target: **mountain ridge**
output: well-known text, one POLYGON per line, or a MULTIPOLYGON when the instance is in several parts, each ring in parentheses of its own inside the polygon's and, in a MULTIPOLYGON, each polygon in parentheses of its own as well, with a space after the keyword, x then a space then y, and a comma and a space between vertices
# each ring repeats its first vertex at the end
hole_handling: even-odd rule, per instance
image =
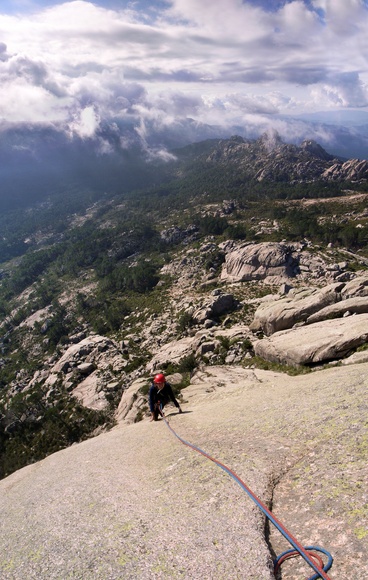
POLYGON ((201 171, 212 162, 212 167, 226 167, 228 171, 241 172, 240 179, 245 180, 287 182, 294 183, 319 181, 359 181, 367 179, 367 161, 362 159, 357 170, 357 160, 350 160, 349 168, 343 167, 343 162, 348 160, 328 154, 316 141, 305 139, 300 145, 284 142, 276 131, 266 132, 256 139, 249 139, 240 136, 210 139, 174 149, 163 142, 144 147, 138 142, 132 141, 129 147, 122 147, 116 134, 110 129, 106 134, 102 128, 97 139, 83 139, 77 136, 70 137, 54 128, 46 127, 36 131, 28 126, 13 132, 9 129, 0 140, 0 176, 3 184, 0 205, 3 211, 21 206, 26 206, 51 196, 53 192, 75 188, 83 188, 100 195, 107 193, 110 197, 122 192, 148 188, 154 184, 159 187, 188 173, 197 180, 196 171, 201 171), (334 174, 326 172, 333 164, 334 174), (202 157, 208 151, 207 164, 202 157), (192 171, 188 167, 188 163, 194 164, 192 171), (209 151, 214 144, 214 152, 209 151))
MULTIPOLYGON (((318 143, 310 139, 302 142, 300 146, 284 143, 276 131, 269 134, 265 133, 258 140, 247 140, 239 136, 235 136, 225 140, 214 140, 212 152, 210 146, 212 142, 204 142, 205 151, 198 155, 201 144, 197 144, 194 150, 194 156, 186 156, 185 162, 191 161, 202 160, 208 165, 219 166, 237 171, 240 175, 240 179, 246 180, 293 183, 320 181, 365 181, 368 177, 368 162, 364 160, 353 160, 339 159, 325 151, 318 143)), ((188 146, 184 151, 191 151, 188 146)))

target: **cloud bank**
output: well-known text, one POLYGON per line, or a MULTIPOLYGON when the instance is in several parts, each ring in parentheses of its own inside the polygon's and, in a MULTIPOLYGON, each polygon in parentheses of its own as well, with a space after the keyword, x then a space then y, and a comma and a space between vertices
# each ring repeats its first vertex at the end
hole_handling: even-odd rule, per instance
MULTIPOLYGON (((164 2, 91 2, 75 0, 68 2, 33 2, 27 13, 21 11, 22 3, 16 3, 12 12, 0 8, 0 123, 3 128, 12 125, 49 125, 73 137, 98 140, 101 154, 110 153, 111 140, 103 137, 106 126, 120 148, 127 148, 134 137, 138 137, 143 148, 150 149, 150 135, 172 130, 187 121, 198 126, 211 125, 223 130, 238 125, 251 135, 273 125, 285 139, 294 138, 307 130, 302 122, 286 122, 285 117, 314 111, 353 108, 368 109, 368 6, 366 0, 296 0, 269 2, 258 0, 168 0, 164 2)), ((163 150, 157 147, 157 154, 161 156, 163 150)))

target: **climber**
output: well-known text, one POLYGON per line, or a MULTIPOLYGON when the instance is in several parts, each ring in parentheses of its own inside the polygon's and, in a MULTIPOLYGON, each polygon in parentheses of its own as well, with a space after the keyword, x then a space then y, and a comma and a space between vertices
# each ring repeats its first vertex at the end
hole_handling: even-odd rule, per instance
POLYGON ((158 421, 158 416, 165 405, 171 401, 173 402, 175 406, 179 409, 179 413, 182 413, 182 410, 178 402, 175 397, 171 386, 166 380, 164 374, 160 373, 154 377, 153 381, 149 390, 149 402, 151 414, 151 421, 158 421))

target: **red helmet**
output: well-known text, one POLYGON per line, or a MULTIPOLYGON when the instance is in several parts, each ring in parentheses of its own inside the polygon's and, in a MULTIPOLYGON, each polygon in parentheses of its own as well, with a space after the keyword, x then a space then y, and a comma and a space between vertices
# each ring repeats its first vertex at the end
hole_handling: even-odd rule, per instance
POLYGON ((161 373, 159 373, 154 377, 153 382, 157 384, 158 383, 162 383, 166 382, 165 375, 161 373))

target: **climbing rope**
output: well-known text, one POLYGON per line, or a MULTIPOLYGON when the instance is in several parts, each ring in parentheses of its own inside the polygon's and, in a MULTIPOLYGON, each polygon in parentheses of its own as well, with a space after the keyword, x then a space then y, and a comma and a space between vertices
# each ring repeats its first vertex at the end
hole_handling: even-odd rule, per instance
POLYGON ((331 568, 333 561, 331 554, 327 551, 317 546, 313 546, 303 547, 274 515, 267 507, 252 491, 231 469, 199 448, 179 436, 171 426, 165 416, 161 406, 159 411, 168 428, 180 442, 207 458, 231 476, 256 504, 264 514, 273 524, 293 547, 293 549, 282 553, 274 560, 274 573, 276 574, 282 563, 286 560, 295 556, 301 556, 316 573, 312 576, 307 580, 316 580, 320 578, 327 580, 331 578, 325 573, 331 568), (313 552, 319 552, 325 554, 328 559, 326 564, 324 564, 322 558, 313 552))

